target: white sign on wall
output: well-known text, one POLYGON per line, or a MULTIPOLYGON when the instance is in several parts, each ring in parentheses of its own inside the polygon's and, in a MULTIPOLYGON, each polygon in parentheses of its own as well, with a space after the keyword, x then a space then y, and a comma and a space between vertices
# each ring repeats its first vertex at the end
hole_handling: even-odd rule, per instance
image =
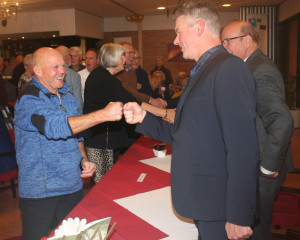
POLYGON ((268 55, 268 15, 266 14, 248 14, 248 22, 250 22, 259 34, 260 40, 259 44, 259 48, 267 55, 268 55))

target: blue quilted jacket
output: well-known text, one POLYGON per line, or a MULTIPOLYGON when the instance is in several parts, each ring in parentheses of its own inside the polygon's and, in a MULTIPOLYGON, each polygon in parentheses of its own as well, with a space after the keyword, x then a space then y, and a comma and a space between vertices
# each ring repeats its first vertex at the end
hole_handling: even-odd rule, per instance
POLYGON ((60 97, 51 93, 34 77, 31 85, 27 87, 19 98, 15 106, 15 116, 14 120, 15 126, 15 144, 17 161, 19 169, 19 194, 21 198, 42 198, 72 193, 82 189, 82 185, 80 164, 82 156, 77 143, 83 140, 72 133, 67 120, 69 116, 79 115, 77 99, 68 91, 69 87, 66 83, 63 88, 59 89, 60 97))

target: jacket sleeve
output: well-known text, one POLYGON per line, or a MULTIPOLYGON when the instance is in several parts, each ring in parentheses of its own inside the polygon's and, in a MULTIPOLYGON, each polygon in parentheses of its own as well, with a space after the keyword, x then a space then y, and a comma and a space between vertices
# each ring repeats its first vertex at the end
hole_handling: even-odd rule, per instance
POLYGON ((290 140, 292 136, 294 127, 293 118, 285 102, 284 89, 283 81, 280 73, 275 67, 269 64, 262 64, 254 71, 254 76, 256 81, 258 94, 257 112, 259 119, 258 126, 258 134, 261 134, 260 139, 264 139, 260 143, 261 152, 260 159, 262 167, 270 171, 279 171, 282 165, 282 163, 285 159, 290 140))
POLYGON ((17 103, 15 107, 15 115, 14 122, 18 127, 23 129, 27 131, 37 131, 41 134, 50 139, 66 139, 69 137, 73 136, 73 134, 68 123, 68 116, 65 112, 61 112, 56 110, 46 101, 35 96, 29 95, 23 95, 17 103))
POLYGON ((120 75, 117 76, 117 77, 122 84, 122 86, 140 102, 145 102, 149 103, 151 97, 145 94, 138 92, 139 91, 135 88, 134 88, 128 84, 124 78, 120 75))

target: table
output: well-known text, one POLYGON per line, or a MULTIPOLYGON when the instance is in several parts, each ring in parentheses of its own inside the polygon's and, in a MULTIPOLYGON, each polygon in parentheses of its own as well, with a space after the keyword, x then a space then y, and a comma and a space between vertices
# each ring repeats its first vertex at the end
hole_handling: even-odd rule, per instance
MULTIPOLYGON (((112 240, 130 240, 185 239, 197 239, 198 234, 195 226, 190 220, 186 219, 178 220, 175 214, 170 218, 165 218, 159 215, 162 211, 168 210, 170 215, 171 204, 169 200, 170 196, 170 173, 141 162, 141 160, 155 157, 153 153, 152 146, 156 143, 160 142, 144 137, 140 137, 137 141, 119 160, 101 180, 98 184, 94 186, 81 202, 72 210, 66 218, 86 218, 88 223, 102 218, 111 217, 111 226, 115 221, 117 223, 109 239, 112 240), (141 183, 137 181, 143 172, 147 175, 141 183), (156 218, 156 222, 149 223, 147 219, 156 218), (128 207, 123 207, 121 203, 128 204, 128 207), (168 229, 168 234, 161 229, 168 229), (150 211, 143 211, 150 207, 150 211), (159 213, 154 213, 157 208, 159 213), (143 219, 137 215, 143 215, 143 219)), ((171 147, 167 145, 167 154, 171 154, 171 147)))

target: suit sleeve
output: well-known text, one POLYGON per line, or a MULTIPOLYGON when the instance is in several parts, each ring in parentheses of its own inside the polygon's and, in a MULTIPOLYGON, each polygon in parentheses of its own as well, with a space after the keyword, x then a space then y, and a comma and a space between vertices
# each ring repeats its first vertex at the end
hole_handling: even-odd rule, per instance
POLYGON ((291 137, 294 129, 293 118, 285 102, 283 81, 279 72, 275 67, 268 64, 262 64, 255 70, 254 75, 256 81, 258 94, 257 114, 263 126, 261 129, 258 124, 258 134, 263 134, 263 142, 260 143, 261 147, 260 163, 262 167, 270 171, 279 171, 282 165, 282 163, 285 159, 289 143, 291 137))
POLYGON ((256 211, 257 195, 258 164, 259 154, 258 143, 255 125, 256 111, 255 113, 256 103, 255 83, 251 73, 247 66, 239 59, 232 58, 226 60, 218 70, 215 83, 214 96, 214 103, 226 151, 226 161, 225 166, 227 174, 226 207, 226 221, 235 224, 242 226, 251 226, 254 222, 256 211))
POLYGON ((78 101, 78 105, 79 103, 78 109, 80 113, 81 114, 82 114, 83 108, 83 104, 81 86, 81 79, 79 74, 77 72, 75 75, 74 73, 73 90, 73 94, 76 98, 78 101))
POLYGON ((150 113, 147 113, 142 123, 141 124, 137 124, 136 129, 136 131, 142 134, 151 138, 165 143, 169 145, 172 145, 172 132, 174 124, 171 124, 163 120, 159 117, 155 116, 150 113))

